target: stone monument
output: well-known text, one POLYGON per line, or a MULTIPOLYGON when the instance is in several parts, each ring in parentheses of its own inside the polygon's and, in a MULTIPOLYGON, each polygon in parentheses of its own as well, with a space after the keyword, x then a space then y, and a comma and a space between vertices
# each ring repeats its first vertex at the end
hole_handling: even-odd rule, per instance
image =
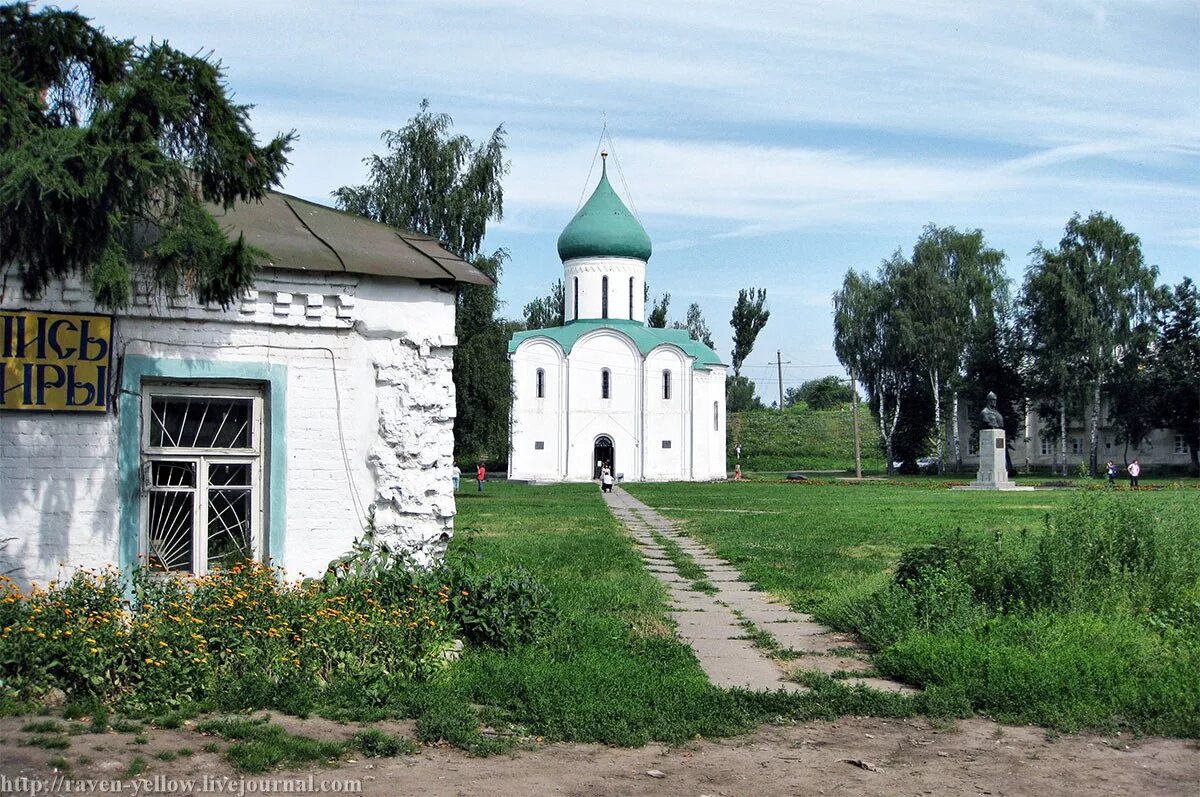
POLYGON ((954 488, 960 490, 990 490, 1019 491, 1031 490, 1035 488, 1019 486, 1009 479, 1007 472, 1006 453, 1006 439, 1003 418, 997 408, 997 395, 990 391, 987 396, 987 403, 981 414, 982 426, 979 432, 979 464, 976 480, 968 485, 954 488))

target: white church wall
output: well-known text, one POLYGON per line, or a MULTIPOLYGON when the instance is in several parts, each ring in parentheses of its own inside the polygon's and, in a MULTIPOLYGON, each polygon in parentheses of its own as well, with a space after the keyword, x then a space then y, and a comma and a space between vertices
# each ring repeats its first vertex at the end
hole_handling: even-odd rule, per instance
POLYGON ((644 439, 645 452, 643 477, 647 480, 675 480, 687 478, 687 464, 690 460, 692 442, 690 433, 691 393, 691 359, 674 346, 659 346, 647 355, 644 367, 645 390, 644 439), (669 397, 664 397, 663 372, 670 373, 669 397))
POLYGON ((633 258, 613 257, 586 257, 567 261, 564 265, 565 316, 567 320, 604 318, 645 322, 645 302, 644 291, 646 263, 633 258), (604 277, 608 277, 608 316, 603 315, 604 277), (632 294, 632 316, 630 298, 632 294))
POLYGON ((629 480, 639 480, 641 476, 641 454, 638 444, 638 430, 641 408, 641 356, 628 338, 612 330, 599 330, 584 336, 576 342, 567 358, 567 389, 570 408, 567 477, 572 480, 587 480, 592 478, 595 464, 593 457, 595 440, 602 434, 612 438, 615 448, 614 470, 629 480), (602 398, 602 373, 606 370, 610 373, 609 399, 602 398))
POLYGON ((723 367, 693 371, 692 413, 694 418, 693 439, 692 478, 696 480, 712 480, 726 478, 726 419, 724 397, 725 371, 723 367))
POLYGON ((509 465, 511 478, 556 480, 562 477, 564 465, 563 427, 566 394, 564 388, 565 360, 560 347, 547 339, 534 339, 521 345, 512 357, 514 397, 509 465), (543 372, 543 395, 538 397, 538 370, 543 372))
MULTIPOLYGON (((125 411, 90 414, 0 412, 0 536, 14 536, 4 554, 23 581, 46 581, 82 566, 129 565, 137 555, 136 530, 140 525, 138 387, 147 381, 262 380, 267 392, 264 416, 283 419, 283 429, 267 429, 282 445, 267 452, 269 474, 281 474, 282 485, 266 477, 264 534, 275 560, 293 575, 317 575, 363 531, 364 512, 374 506, 380 531, 426 558, 440 548, 451 531, 455 511, 451 485, 454 401, 451 360, 454 332, 454 294, 408 281, 266 270, 255 288, 229 309, 201 306, 183 297, 154 302, 141 297, 115 318, 112 403, 125 411)), ((38 301, 27 300, 11 289, 0 300, 0 308, 82 313, 97 311, 83 286, 74 281, 54 286, 38 301)))

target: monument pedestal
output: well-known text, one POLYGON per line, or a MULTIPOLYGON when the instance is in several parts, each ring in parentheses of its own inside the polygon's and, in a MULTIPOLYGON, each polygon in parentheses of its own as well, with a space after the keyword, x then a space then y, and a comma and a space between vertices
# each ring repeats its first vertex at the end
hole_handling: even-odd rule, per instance
POLYGON ((979 466, 976 480, 965 486, 953 487, 957 490, 1031 491, 1035 488, 1019 486, 1008 478, 1006 462, 1006 442, 1004 429, 988 428, 979 430, 979 466))

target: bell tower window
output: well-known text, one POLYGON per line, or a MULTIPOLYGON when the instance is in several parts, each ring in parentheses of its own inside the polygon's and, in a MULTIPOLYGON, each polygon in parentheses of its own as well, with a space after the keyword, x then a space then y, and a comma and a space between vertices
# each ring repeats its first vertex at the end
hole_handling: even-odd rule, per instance
POLYGON ((609 316, 609 280, 607 275, 602 277, 602 318, 607 319, 609 316))
POLYGON ((579 277, 573 277, 573 316, 574 320, 579 320, 579 277))

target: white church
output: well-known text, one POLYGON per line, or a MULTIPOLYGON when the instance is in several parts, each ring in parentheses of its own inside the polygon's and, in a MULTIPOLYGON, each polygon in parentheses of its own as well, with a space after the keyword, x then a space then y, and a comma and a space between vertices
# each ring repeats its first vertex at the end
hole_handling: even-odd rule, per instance
POLYGON ((604 167, 595 191, 562 232, 556 245, 564 267, 565 325, 516 333, 508 345, 513 372, 509 479, 543 481, 585 481, 597 478, 604 463, 623 481, 706 481, 726 478, 725 366, 710 348, 690 338, 686 330, 651 328, 645 324, 644 286, 651 245, 649 235, 612 189, 604 167))

